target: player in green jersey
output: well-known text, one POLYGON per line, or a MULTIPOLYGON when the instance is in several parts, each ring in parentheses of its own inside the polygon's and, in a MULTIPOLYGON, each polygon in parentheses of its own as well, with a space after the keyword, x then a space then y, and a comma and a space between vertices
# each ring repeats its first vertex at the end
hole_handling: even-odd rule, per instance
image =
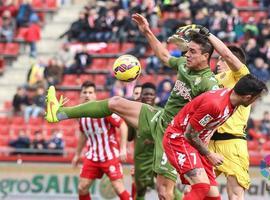
POLYGON ((122 117, 127 123, 142 133, 148 131, 150 131, 155 142, 154 148, 154 170, 157 175, 157 190, 160 199, 170 200, 173 199, 173 194, 177 173, 173 167, 168 162, 162 146, 162 140, 164 131, 173 118, 181 108, 193 98, 206 91, 218 88, 218 84, 211 71, 209 65, 210 58, 213 51, 213 47, 207 38, 203 37, 198 34, 193 34, 188 45, 188 49, 184 57, 177 58, 171 56, 168 50, 157 39, 150 29, 148 22, 144 17, 138 14, 134 14, 132 18, 147 39, 155 54, 165 65, 177 70, 177 80, 169 98, 163 110, 157 109, 149 105, 134 101, 131 101, 117 96, 101 101, 90 102, 73 107, 64 107, 62 97, 59 102, 55 95, 55 87, 49 87, 47 98, 47 111, 46 118, 48 122, 56 122, 70 118, 93 117, 95 118, 104 117, 115 113, 122 117))
MULTIPOLYGON (((128 133, 130 141, 135 139, 134 159, 135 171, 134 180, 135 178, 136 192, 136 200, 143 200, 145 196, 148 187, 154 187, 154 172, 152 167, 154 159, 154 141, 150 131, 141 133, 137 131, 133 128, 129 126, 129 131, 128 133)), ((141 102, 155 107, 156 89, 154 84, 148 82, 141 85, 142 89, 140 99, 141 102)))

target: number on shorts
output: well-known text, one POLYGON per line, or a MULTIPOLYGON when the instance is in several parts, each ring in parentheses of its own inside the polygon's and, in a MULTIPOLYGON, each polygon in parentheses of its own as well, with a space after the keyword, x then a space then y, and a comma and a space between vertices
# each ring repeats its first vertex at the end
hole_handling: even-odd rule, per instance
POLYGON ((195 153, 191 153, 190 154, 193 158, 193 162, 195 166, 196 164, 196 154, 195 153))
POLYGON ((161 165, 165 165, 166 164, 168 159, 167 158, 166 154, 164 152, 163 154, 161 162, 161 165))

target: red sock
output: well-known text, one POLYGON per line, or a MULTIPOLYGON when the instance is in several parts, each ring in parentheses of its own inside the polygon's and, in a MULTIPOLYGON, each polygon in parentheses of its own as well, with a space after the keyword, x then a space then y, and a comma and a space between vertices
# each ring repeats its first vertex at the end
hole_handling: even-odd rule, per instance
POLYGON ((191 191, 185 194, 185 195, 183 199, 184 200, 204 200, 204 199, 208 193, 210 189, 210 185, 206 183, 197 183, 199 184, 195 184, 191 186, 191 191))
POLYGON ((131 195, 133 199, 135 199, 136 193, 136 186, 134 182, 133 181, 132 186, 131 195))
POLYGON ((221 200, 221 197, 219 196, 217 197, 205 197, 204 200, 221 200))
POLYGON ((130 200, 130 195, 128 191, 126 190, 124 191, 120 194, 119 193, 120 200, 130 200))
POLYGON ((79 195, 79 200, 91 200, 91 197, 89 193, 88 193, 84 195, 79 195))

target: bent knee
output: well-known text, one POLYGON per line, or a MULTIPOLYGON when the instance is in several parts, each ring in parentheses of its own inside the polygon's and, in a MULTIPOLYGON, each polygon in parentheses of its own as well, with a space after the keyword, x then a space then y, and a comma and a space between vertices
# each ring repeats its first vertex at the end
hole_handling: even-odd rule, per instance
POLYGON ((115 108, 118 108, 120 106, 123 99, 122 97, 118 96, 113 96, 113 97, 109 99, 109 104, 108 102, 109 108, 111 111, 115 111, 115 108))

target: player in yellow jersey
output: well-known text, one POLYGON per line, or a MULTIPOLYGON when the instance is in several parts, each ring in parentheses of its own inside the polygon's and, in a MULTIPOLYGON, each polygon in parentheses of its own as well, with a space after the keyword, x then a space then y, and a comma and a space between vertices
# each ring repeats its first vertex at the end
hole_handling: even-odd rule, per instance
MULTIPOLYGON (((245 130, 247 122, 250 112, 250 107, 239 106, 236 112, 221 126, 217 130, 211 139, 209 145, 209 149, 214 152, 220 154, 224 156, 224 160, 222 165, 216 167, 216 175, 218 176, 223 172, 227 179, 227 192, 229 200, 244 200, 244 191, 249 188, 250 182, 250 178, 248 173, 249 165, 249 158, 246 139, 245 130)), ((217 65, 217 73, 216 77, 221 87, 233 88, 236 83, 240 78, 249 73, 249 71, 245 64, 245 55, 242 49, 235 46, 229 46, 229 48, 232 52, 243 64, 238 66, 236 65, 229 67, 224 58, 220 56, 217 65)))
MULTIPOLYGON (((227 179, 227 191, 229 200, 244 200, 244 191, 249 188, 250 180, 248 172, 249 166, 249 158, 245 130, 250 111, 250 106, 248 107, 239 106, 236 112, 221 126, 217 130, 211 139, 208 148, 214 152, 223 155, 224 159, 222 165, 216 166, 216 174, 217 176, 224 172, 227 179)), ((245 55, 242 49, 235 46, 230 46, 228 50, 223 42, 209 32, 206 28, 199 25, 189 25, 178 29, 187 37, 189 30, 192 30, 200 33, 208 37, 208 38, 220 56, 217 65, 217 73, 216 77, 219 82, 220 87, 233 88, 237 81, 250 72, 245 64, 245 55)))

